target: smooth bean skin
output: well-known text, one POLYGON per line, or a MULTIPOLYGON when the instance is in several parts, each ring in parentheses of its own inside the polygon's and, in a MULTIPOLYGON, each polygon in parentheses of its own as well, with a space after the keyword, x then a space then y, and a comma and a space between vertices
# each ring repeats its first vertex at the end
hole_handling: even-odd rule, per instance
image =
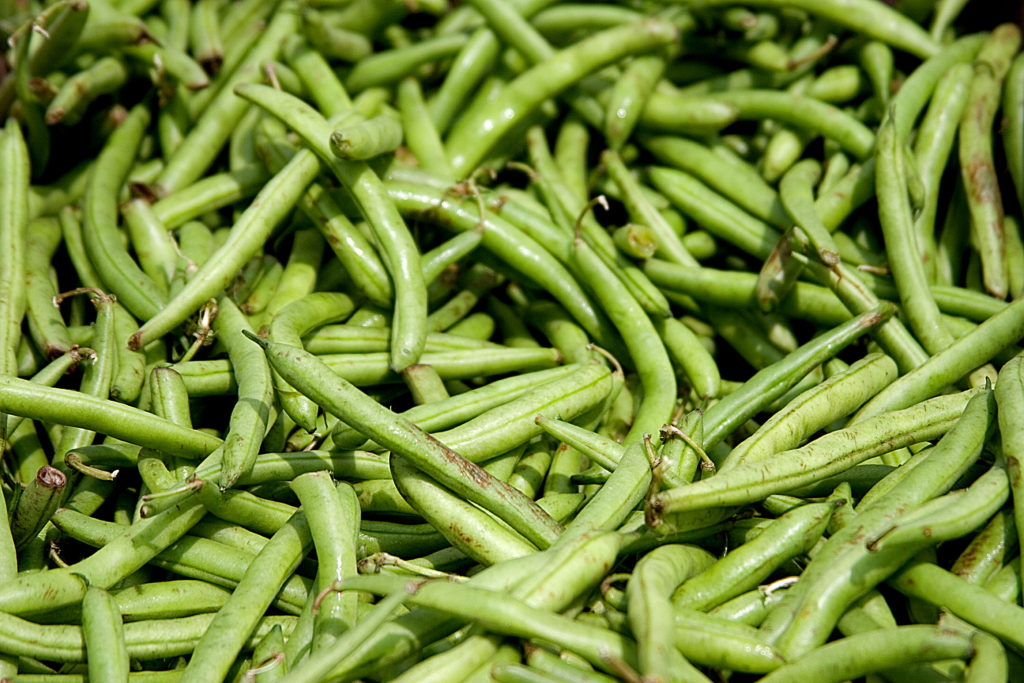
POLYGON ((839 683, 866 674, 916 662, 970 657, 973 651, 970 637, 961 633, 929 626, 903 626, 890 629, 882 629, 845 638, 823 646, 794 662, 778 668, 763 679, 769 683, 797 682, 810 679, 839 683))
POLYGON ((459 176, 465 176, 484 160, 498 140, 538 106, 546 98, 559 93, 587 73, 629 54, 653 49, 676 40, 679 31, 670 23, 654 19, 646 19, 640 22, 611 28, 565 49, 533 67, 511 82, 499 98, 489 103, 470 120, 464 117, 453 128, 445 142, 453 170, 459 176))
POLYGON ((782 492, 802 486, 818 477, 844 470, 858 463, 885 452, 944 434, 955 424, 968 400, 977 392, 970 390, 962 393, 923 402, 909 409, 876 416, 872 425, 860 434, 846 429, 831 432, 798 449, 786 452, 767 461, 751 463, 687 486, 667 490, 653 496, 647 504, 656 518, 670 513, 696 510, 711 507, 751 503, 770 493, 782 492))
POLYGON ((237 87, 238 95, 253 102, 300 133, 304 142, 350 192, 360 213, 366 220, 380 247, 395 293, 391 355, 391 366, 398 372, 419 360, 425 342, 427 294, 422 275, 419 252, 405 223, 391 200, 387 197, 379 178, 364 162, 338 160, 329 149, 330 125, 314 109, 299 99, 264 86, 250 85, 237 87))
POLYGON ((881 354, 869 354, 842 372, 832 376, 798 396, 765 422, 758 431, 736 446, 718 467, 719 473, 745 462, 768 458, 781 451, 798 447, 804 439, 829 424, 847 415, 895 379, 897 375, 896 363, 889 357, 881 354))
POLYGON ((101 588, 91 586, 86 592, 82 605, 82 634, 87 655, 90 678, 113 682, 128 681, 129 667, 129 655, 122 621, 113 597, 101 588))
POLYGON ((314 356, 294 347, 278 346, 255 337, 249 338, 262 346, 272 366, 291 384, 341 419, 364 430, 365 435, 409 459, 421 470, 499 516, 534 542, 546 548, 554 539, 561 527, 517 490, 495 479, 407 421, 395 415, 326 368, 314 356))
POLYGON ((627 584, 628 615, 631 630, 638 642, 638 654, 642 675, 658 680, 689 681, 707 681, 705 677, 676 652, 672 624, 672 607, 667 599, 671 591, 689 578, 714 564, 714 557, 699 547, 682 545, 665 545, 645 554, 637 564, 627 584))
POLYGON ((706 611, 757 585, 788 559, 806 552, 820 539, 831 517, 834 507, 832 503, 815 503, 801 506, 783 515, 769 524, 765 530, 754 539, 738 547, 703 572, 682 583, 672 594, 673 605, 706 611))
POLYGON ((802 581, 793 587, 769 619, 773 622, 769 630, 779 635, 774 640, 784 654, 804 653, 826 640, 834 625, 848 605, 895 571, 915 553, 920 546, 897 546, 871 554, 864 542, 868 537, 873 538, 889 527, 907 509, 948 491, 959 476, 979 457, 995 413, 995 401, 991 391, 983 391, 973 395, 950 430, 918 465, 905 475, 898 467, 893 475, 904 476, 887 494, 861 506, 856 516, 819 548, 803 574, 802 581))

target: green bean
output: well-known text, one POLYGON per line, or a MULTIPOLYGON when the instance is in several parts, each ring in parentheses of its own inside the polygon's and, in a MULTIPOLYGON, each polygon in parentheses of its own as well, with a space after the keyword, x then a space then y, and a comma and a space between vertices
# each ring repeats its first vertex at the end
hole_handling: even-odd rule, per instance
POLYGON ((249 82, 257 78, 260 64, 275 57, 279 51, 284 38, 298 29, 299 19, 293 7, 288 7, 276 12, 245 56, 242 64, 230 72, 227 55, 222 69, 229 73, 200 117, 195 111, 192 116, 194 124, 182 145, 168 160, 155 183, 159 195, 166 196, 195 182, 211 164, 230 135, 231 131, 243 116, 248 105, 246 101, 238 98, 232 90, 237 84, 249 82))
POLYGON ((887 494, 861 506, 854 520, 835 533, 815 554, 798 583, 768 619, 772 622, 769 630, 779 635, 774 640, 784 653, 805 652, 815 645, 825 641, 842 612, 855 600, 894 572, 914 554, 919 546, 896 546, 870 553, 864 543, 865 539, 886 529, 906 509, 949 491, 957 479, 979 456, 994 414, 995 402, 991 392, 981 391, 972 398, 953 427, 916 467, 905 475, 899 467, 889 477, 903 478, 887 494))
POLYGON ((474 560, 485 565, 489 565, 536 552, 536 547, 522 536, 438 484, 409 464, 403 459, 393 454, 390 461, 393 479, 401 494, 428 523, 439 529, 449 542, 474 560))
POLYGON ((841 681, 878 671, 916 662, 969 657, 973 651, 971 639, 963 634, 930 626, 901 626, 894 629, 882 629, 845 638, 823 646, 795 662, 785 664, 763 679, 771 683, 805 680, 808 675, 824 681, 841 681))
POLYGON ((113 57, 103 57, 87 68, 73 75, 63 84, 47 107, 46 114, 46 124, 53 125, 60 123, 67 125, 75 125, 93 100, 103 95, 116 91, 127 81, 128 75, 126 68, 121 60, 113 57))
POLYGON ((938 202, 939 185, 955 135, 955 127, 959 124, 966 101, 972 71, 967 64, 957 64, 952 67, 944 80, 937 85, 931 103, 920 126, 920 131, 915 143, 914 152, 925 186, 926 194, 924 207, 915 219, 915 230, 927 273, 934 282, 935 236, 935 218, 938 202))
POLYGON ((581 452, 594 462, 612 472, 621 459, 624 448, 621 444, 582 427, 560 419, 551 419, 542 414, 537 414, 535 421, 548 435, 581 452))
POLYGON ((1001 593, 1001 589, 994 589, 987 584, 998 572, 1002 571, 1007 557, 1014 552, 1017 539, 1016 529, 1011 511, 1003 509, 994 514, 982 530, 977 533, 953 564, 951 568, 952 573, 973 583, 985 585, 987 589, 997 595, 1001 593))
POLYGON ((691 609, 673 607, 675 647, 687 658, 701 665, 753 673, 765 673, 779 667, 783 660, 777 650, 770 645, 756 629, 740 624, 735 624, 691 609))
POLYGON ((54 70, 70 53, 70 47, 74 45, 82 31, 90 9, 89 3, 79 1, 58 4, 42 15, 35 20, 45 29, 46 34, 34 34, 42 37, 38 45, 33 45, 28 66, 30 75, 43 76, 54 70))
POLYGON ((10 531, 16 548, 22 547, 37 535, 49 519, 51 515, 65 497, 66 477, 59 469, 44 465, 38 470, 33 478, 24 489, 17 490, 10 514, 10 531))
POLYGON ((586 274, 586 282, 602 305, 625 342, 640 377, 644 395, 624 442, 637 441, 645 433, 652 432, 665 422, 674 404, 676 389, 667 352, 650 319, 590 246, 578 237, 574 242, 574 258, 582 273, 586 274))
MULTIPOLYGON (((326 325, 302 337, 302 345, 307 351, 319 355, 331 353, 366 353, 386 351, 388 339, 391 331, 387 328, 361 328, 350 325, 326 325)), ((500 345, 489 342, 466 338, 439 332, 428 333, 426 348, 427 352, 464 350, 470 349, 493 348, 500 345)))
POLYGON ((350 91, 357 92, 372 87, 390 84, 409 74, 422 65, 441 60, 459 52, 469 40, 463 33, 438 34, 430 39, 420 41, 413 45, 376 53, 364 59, 360 59, 348 74, 345 85, 350 91))
POLYGON ((641 674, 660 680, 703 681, 709 680, 678 653, 675 646, 675 634, 672 625, 672 607, 667 599, 671 591, 688 579, 714 564, 714 557, 700 547, 681 545, 666 545, 649 552, 638 562, 627 584, 628 614, 631 631, 638 642, 638 656, 641 674))
POLYGON ((1017 55, 1010 67, 1004 82, 1002 108, 1004 120, 1001 129, 1001 133, 1008 169, 1016 190, 1019 204, 1024 206, 1024 157, 1019 150, 1018 141, 1024 141, 1024 118, 1021 114, 1024 95, 1024 57, 1017 55))
MULTIPOLYGON (((796 8, 821 17, 921 57, 930 57, 939 50, 938 44, 919 25, 890 7, 879 7, 872 3, 859 0, 851 2, 810 2, 806 0, 754 0, 747 5, 759 7, 782 8, 796 8)), ((699 0, 700 6, 713 6, 727 4, 724 0, 699 0)))
MULTIPOLYGON (((134 622, 124 625, 124 638, 129 657, 139 660, 154 660, 190 654, 215 615, 202 614, 175 619, 134 622)), ((3 622, 3 646, 5 651, 18 652, 30 657, 35 656, 65 662, 84 662, 86 653, 81 627, 70 625, 40 625, 5 614, 0 617, 3 622)), ((244 645, 250 648, 276 623, 290 631, 296 617, 284 616, 269 616, 259 621, 251 637, 246 637, 244 645)))
MULTIPOLYGON (((840 144, 843 148, 858 158, 866 158, 873 148, 874 136, 870 130, 856 119, 830 104, 806 96, 764 89, 724 91, 705 96, 707 104, 731 107, 735 117, 741 120, 772 118, 822 135, 840 144)), ((695 96, 669 95, 655 91, 651 96, 640 123, 649 128, 662 128, 658 123, 685 100, 695 101, 695 96)))
MULTIPOLYGON (((313 181, 299 199, 299 207, 316 226, 359 288, 370 300, 380 305, 389 305, 392 300, 392 287, 385 268, 373 247, 363 234, 359 232, 344 214, 323 185, 313 181)), ((271 161, 271 168, 283 168, 286 157, 282 148, 272 143, 261 148, 271 161)))
MULTIPOLYGON (((291 483, 306 513, 318 559, 318 572, 317 585, 318 593, 328 587, 332 582, 356 575, 356 546, 359 528, 359 508, 352 488, 343 482, 335 487, 328 472, 302 474, 291 483)), ((356 621, 356 596, 327 596, 320 604, 314 619, 314 638, 312 652, 331 647, 344 632, 353 627, 356 621)))
POLYGON ((354 160, 366 160, 395 150, 402 141, 402 124, 388 113, 370 118, 361 120, 357 117, 344 118, 342 125, 332 132, 330 140, 332 152, 341 159, 354 160))
POLYGON ((901 592, 940 605, 962 619, 1015 647, 1020 647, 1020 632, 1015 629, 1023 614, 1019 606, 1002 601, 981 587, 970 583, 933 564, 926 562, 913 562, 893 576, 890 580, 891 585, 901 592))
POLYGON ((190 13, 190 22, 188 34, 191 53, 195 55, 197 60, 209 74, 214 74, 218 72, 223 61, 223 54, 224 50, 220 25, 217 16, 218 6, 209 0, 197 0, 190 13))
POLYGON ((574 622, 560 615, 554 615, 530 606, 519 600, 467 584, 463 585, 434 581, 406 583, 402 578, 380 576, 361 576, 342 582, 338 588, 352 590, 368 590, 378 593, 389 593, 403 588, 410 593, 408 600, 417 605, 426 606, 476 622, 493 631, 524 637, 556 638, 566 648, 577 652, 593 664, 607 671, 614 672, 607 662, 610 657, 630 662, 635 660, 635 650, 631 642, 619 635, 606 630, 574 622), (471 603, 474 609, 467 609, 471 603))
POLYGON ((149 120, 149 113, 144 107, 136 106, 110 139, 100 156, 86 192, 84 211, 83 241, 90 262, 103 282, 134 315, 147 319, 157 314, 164 305, 164 297, 152 279, 141 271, 121 244, 116 228, 117 193, 126 175, 149 120))
POLYGON ((401 116, 401 123, 405 141, 420 165, 427 170, 448 177, 454 178, 454 174, 450 167, 439 132, 431 120, 419 81, 413 77, 404 77, 397 87, 398 108, 401 116))
POLYGON ((274 596, 294 570, 312 542, 304 514, 298 511, 271 539, 250 564, 228 602, 216 614, 198 643, 183 675, 183 680, 208 680, 211 674, 222 677, 226 674, 232 659, 229 653, 236 653, 242 649, 274 596))
POLYGON ((877 159, 876 184, 879 201, 880 221, 889 254, 889 263, 909 324, 924 347, 934 355, 951 346, 952 338, 942 325, 937 305, 931 297, 920 248, 916 243, 912 212, 906 193, 905 172, 901 169, 905 159, 896 135, 895 124, 890 116, 883 123, 879 131, 877 159))
POLYGON ((199 504, 188 503, 141 522, 115 536, 102 548, 85 559, 65 569, 57 569, 20 576, 9 580, 0 585, 0 598, 4 611, 13 614, 43 611, 79 602, 84 596, 87 584, 108 588, 144 565, 162 550, 182 536, 205 512, 199 504), (146 544, 138 543, 142 538, 146 539, 146 544))
POLYGON ((805 160, 795 164, 785 173, 780 182, 780 199, 794 221, 803 232, 823 263, 830 264, 838 260, 838 249, 825 225, 821 221, 814 207, 813 185, 821 176, 820 164, 813 160, 805 160))
POLYGON ((769 182, 776 182, 802 155, 806 146, 816 135, 812 132, 792 129, 788 127, 783 127, 774 132, 767 142, 762 156, 761 173, 765 180, 769 182))
POLYGON ((1013 509, 1018 535, 1024 535, 1024 496, 1020 485, 1021 455, 1016 437, 1019 428, 1013 417, 1020 414, 1024 392, 1022 386, 1021 364, 1023 359, 1017 356, 1006 363, 1000 371, 995 394, 999 409, 999 429, 1003 444, 1003 451, 1013 499, 1013 509))
MULTIPOLYGON (((843 103, 853 99, 862 91, 864 84, 861 70, 856 65, 840 65, 828 69, 819 74, 803 93, 803 94, 834 104, 843 103)), ((880 43, 873 42, 870 44, 882 46, 885 51, 889 49, 880 43)), ((887 88, 890 80, 886 80, 887 88)))
MULTIPOLYGON (((80 395, 106 399, 109 395, 112 379, 117 359, 114 317, 114 299, 100 292, 89 292, 97 309, 96 328, 93 341, 94 353, 91 364, 87 366, 79 388, 80 395)), ((80 427, 65 427, 62 431, 54 452, 53 464, 62 468, 65 455, 70 449, 91 443, 95 436, 95 431, 80 427)))
MULTIPOLYGON (((655 283, 663 287, 682 292, 713 305, 732 308, 751 307, 756 303, 757 275, 736 271, 717 270, 709 267, 691 267, 676 265, 656 258, 647 260, 644 265, 644 271, 655 283)), ((810 320, 823 325, 836 325, 850 319, 850 314, 833 295, 818 285, 797 281, 779 303, 779 310, 790 316, 810 320)))
POLYGON ((220 444, 220 439, 202 432, 181 428, 144 411, 123 404, 86 395, 66 389, 44 387, 25 380, 13 378, 0 378, 0 410, 6 413, 100 432, 132 443, 188 458, 195 458, 207 454, 220 444))
POLYGON ((831 502, 804 505, 788 512, 769 524, 756 538, 738 547, 704 571, 679 585, 672 595, 672 603, 677 606, 706 611, 756 586, 789 559, 807 552, 820 539, 835 507, 831 502))
POLYGON ((223 489, 231 488, 242 477, 251 471, 264 436, 275 418, 271 375, 264 354, 255 353, 253 348, 243 340, 242 334, 252 332, 243 315, 228 297, 222 295, 218 300, 218 313, 212 326, 227 348, 238 385, 239 400, 232 410, 221 456, 222 464, 218 485, 223 489))
POLYGON ((50 262, 61 240, 60 226, 55 219, 36 219, 29 224, 25 237, 25 316, 27 320, 29 333, 46 358, 51 360, 64 354, 71 348, 72 344, 66 325, 58 309, 52 302, 57 293, 55 283, 50 276, 50 262))
POLYGON ((335 643, 335 648, 324 649, 307 659, 291 670, 289 678, 294 681, 319 681, 326 675, 350 653, 372 637, 374 633, 379 631, 396 610, 408 597, 407 592, 399 590, 391 593, 375 605, 372 611, 365 615, 358 624, 344 633, 335 643))
POLYGON ((130 338, 129 346, 134 349, 141 348, 154 338, 161 336, 181 323, 207 300, 227 287, 234 278, 236 272, 262 245, 264 240, 293 206, 307 185, 315 176, 320 167, 313 155, 299 153, 264 186, 254 201, 234 225, 227 240, 210 258, 166 307, 148 319, 130 338))
POLYGON ((411 423, 393 414, 326 368, 317 379, 306 374, 323 365, 315 357, 302 351, 250 337, 264 348, 273 367, 294 386, 322 406, 385 447, 407 458, 426 474, 494 513, 533 541, 546 547, 554 538, 558 525, 515 489, 493 479, 482 470, 419 430, 411 423))
POLYGON ((257 644, 253 652, 253 661, 254 667, 246 671, 246 677, 251 677, 259 683, 265 683, 280 680, 284 674, 284 638, 283 631, 279 624, 274 626, 257 644))
POLYGON ((781 229, 789 228, 790 220, 779 200, 778 194, 762 179, 755 169, 741 160, 735 163, 723 158, 705 145, 678 137, 656 136, 644 136, 640 138, 646 147, 660 160, 674 167, 695 175, 757 217, 781 229))
POLYGON ((153 204, 151 208, 155 216, 169 229, 175 229, 204 214, 255 194, 267 179, 266 169, 261 165, 249 165, 228 172, 210 175, 162 198, 153 204))
MULTIPOLYGON (((556 299, 597 342, 606 348, 615 348, 616 342, 606 331, 603 318, 596 310, 591 298, 560 263, 540 244, 500 217, 488 214, 484 222, 483 246, 542 287, 556 299)), ((388 194, 404 214, 425 218, 460 231, 473 230, 482 222, 475 204, 469 201, 455 201, 442 191, 418 186, 392 182, 387 184, 388 194)))
POLYGON ((129 655, 122 621, 113 597, 103 589, 91 586, 86 592, 82 605, 82 636, 86 651, 90 679, 110 681, 127 681, 129 670, 129 655))
POLYGON ((780 396, 797 383, 811 368, 829 358, 869 329, 883 322, 890 312, 882 311, 863 315, 833 329, 831 333, 812 340, 787 356, 784 360, 760 371, 747 381, 740 390, 731 393, 713 406, 706 412, 704 420, 704 448, 717 444, 762 407, 780 396))
POLYGON ((869 549, 877 549, 885 545, 905 543, 919 543, 922 539, 933 544, 962 537, 992 517, 1009 497, 1009 484, 1005 468, 997 465, 981 476, 968 489, 946 494, 905 513, 893 527, 884 531, 874 539, 869 540, 869 549))
POLYGON ((992 317, 914 370, 900 378, 884 389, 863 407, 853 419, 858 420, 885 410, 899 409, 936 394, 946 385, 962 377, 972 369, 988 361, 999 351, 1021 337, 1021 327, 1024 323, 1020 318, 1024 310, 1024 305, 1018 301, 992 317))
POLYGON ((24 282, 25 278, 24 246, 28 221, 29 158, 27 149, 18 124, 12 119, 8 119, 0 143, 0 153, 4 167, 10 169, 0 186, 0 200, 7 208, 0 219, 0 238, 4 245, 0 259, 0 283, 0 342, 0 375, 17 376, 16 351, 25 304, 24 282))
POLYGON ((889 357, 879 354, 871 354, 854 363, 849 369, 832 376, 791 401, 762 425, 757 432, 736 446, 718 468, 722 472, 742 463, 765 459, 781 451, 798 447, 807 437, 851 412, 897 378, 896 364, 889 357))
POLYGON ((387 197, 379 180, 364 164, 336 159, 328 150, 329 125, 312 108, 295 98, 265 87, 250 84, 239 86, 238 91, 243 98, 248 98, 299 132, 304 141, 352 194, 361 213, 367 220, 381 248, 395 291, 395 307, 391 365, 397 372, 417 361, 425 342, 426 289, 423 282, 418 253, 408 230, 391 200, 387 197))
POLYGON ((453 169, 457 175, 464 175, 475 168, 487 155, 505 133, 539 106, 541 102, 567 88, 585 74, 629 54, 652 49, 672 41, 677 33, 675 27, 659 20, 649 19, 637 23, 609 29, 560 52, 531 68, 509 84, 500 98, 488 104, 471 119, 463 117, 450 133, 446 143, 453 169))
POLYGON ((1014 25, 1004 24, 993 31, 978 53, 966 106, 959 130, 959 155, 962 179, 967 192, 967 198, 971 216, 971 240, 981 258, 984 284, 987 292, 999 299, 1005 299, 1008 291, 1002 202, 993 160, 992 124, 998 106, 1001 86, 1021 42, 1020 30, 1014 25))
POLYGON ((976 392, 970 391, 925 401, 905 410, 879 414, 850 428, 829 433, 798 449, 788 451, 767 461, 750 463, 717 476, 686 486, 664 491, 652 497, 648 504, 655 515, 751 502, 773 492, 782 492, 800 487, 816 479, 848 468, 871 457, 945 433, 962 411, 965 403, 976 392))
POLYGON ((427 318, 427 326, 428 332, 438 332, 446 330, 466 315, 488 291, 502 283, 504 277, 484 264, 474 264, 460 279, 460 290, 449 300, 429 314, 427 318))
MULTIPOLYGON (((657 239, 657 250, 666 260, 687 265, 696 265, 696 262, 683 245, 678 236, 642 193, 639 185, 628 172, 620 156, 609 149, 602 156, 602 162, 609 175, 620 188, 624 196, 627 207, 634 219, 640 221, 654 231, 657 239)), ((665 148, 652 140, 650 146, 659 150, 665 148)))

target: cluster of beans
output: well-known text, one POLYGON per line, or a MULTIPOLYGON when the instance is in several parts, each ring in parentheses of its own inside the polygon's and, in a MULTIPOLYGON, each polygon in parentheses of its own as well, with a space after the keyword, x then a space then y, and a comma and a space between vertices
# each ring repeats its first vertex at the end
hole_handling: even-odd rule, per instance
POLYGON ((0 433, 4 444, 0 517, 0 679, 15 681, 588 681, 1024 681, 1020 551, 1024 534, 1024 275, 1024 53, 1013 17, 958 17, 965 0, 706 0, 580 4, 535 0, 65 0, 49 4, 0 2, 0 30, 7 39, 0 103, 0 433))

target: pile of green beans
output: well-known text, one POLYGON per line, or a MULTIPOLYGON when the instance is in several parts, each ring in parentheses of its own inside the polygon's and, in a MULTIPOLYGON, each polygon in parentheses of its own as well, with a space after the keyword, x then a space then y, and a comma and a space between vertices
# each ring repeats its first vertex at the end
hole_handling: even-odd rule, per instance
POLYGON ((591 3, 517 0, 2 0, 0 111, 0 682, 624 681, 628 683, 1024 681, 1021 551, 1024 546, 1024 55, 1015 17, 955 0, 651 0, 591 3))

